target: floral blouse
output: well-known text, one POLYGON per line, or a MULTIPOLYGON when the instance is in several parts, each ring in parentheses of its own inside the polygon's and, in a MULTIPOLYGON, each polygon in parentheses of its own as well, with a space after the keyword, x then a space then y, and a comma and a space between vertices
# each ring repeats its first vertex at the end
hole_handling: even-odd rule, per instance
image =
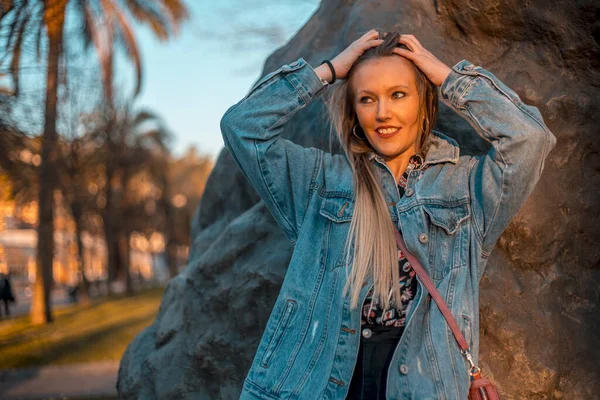
MULTIPOLYGON (((390 300, 390 309, 384 310, 381 308, 377 299, 372 299, 374 288, 371 288, 363 304, 361 318, 361 325, 378 325, 398 327, 404 328, 406 321, 406 316, 417 289, 417 280, 416 275, 409 262, 405 257, 402 251, 398 248, 398 260, 400 280, 401 305, 396 310, 392 295, 392 289, 390 288, 389 296, 390 300)), ((422 160, 419 155, 413 155, 403 175, 400 179, 398 185, 399 192, 401 197, 403 196, 407 182, 408 174, 414 169, 420 167, 422 160)))

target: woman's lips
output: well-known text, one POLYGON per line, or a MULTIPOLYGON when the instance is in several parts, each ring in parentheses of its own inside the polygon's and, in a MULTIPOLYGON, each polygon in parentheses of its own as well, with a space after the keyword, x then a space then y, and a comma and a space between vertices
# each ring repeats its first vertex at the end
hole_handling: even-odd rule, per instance
POLYGON ((393 132, 384 134, 379 132, 380 131, 375 131, 379 137, 384 138, 389 138, 396 135, 401 129, 402 128, 398 128, 393 132))

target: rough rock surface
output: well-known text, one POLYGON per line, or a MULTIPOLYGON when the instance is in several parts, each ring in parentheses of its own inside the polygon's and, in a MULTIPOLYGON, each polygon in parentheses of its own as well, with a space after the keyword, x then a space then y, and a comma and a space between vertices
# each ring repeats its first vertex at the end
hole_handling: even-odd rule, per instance
MULTIPOLYGON (((598 129, 599 45, 598 2, 578 0, 560 1, 474 0, 459 2, 451 0, 357 1, 325 0, 309 21, 288 44, 274 53, 265 64, 263 75, 302 56, 313 65, 338 53, 360 34, 374 27, 414 34, 422 44, 450 66, 464 58, 491 71, 519 94, 526 103, 537 106, 558 140, 545 165, 545 172, 531 197, 501 237, 489 261, 481 286, 481 365, 486 375, 496 382, 504 399, 593 399, 600 391, 599 293, 600 289, 600 141, 598 129)), ((156 321, 131 343, 121 361, 118 385, 121 398, 165 398, 232 399, 237 398, 286 271, 293 248, 225 149, 220 155, 193 223, 194 239, 188 268, 169 283, 156 321)), ((320 99, 289 121, 284 136, 304 146, 329 149, 320 99)), ((471 154, 484 152, 487 145, 465 121, 442 104, 437 128, 458 140, 462 152, 471 154)))

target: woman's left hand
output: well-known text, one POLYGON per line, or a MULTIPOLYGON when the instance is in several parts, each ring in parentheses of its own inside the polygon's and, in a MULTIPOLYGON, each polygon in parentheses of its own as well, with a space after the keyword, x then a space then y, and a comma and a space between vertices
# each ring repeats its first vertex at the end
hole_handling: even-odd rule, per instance
POLYGON ((406 35, 402 34, 398 41, 407 46, 410 50, 403 49, 398 47, 394 48, 393 52, 410 60, 429 78, 431 82, 437 86, 441 86, 452 69, 438 59, 421 45, 419 41, 412 35, 406 35))

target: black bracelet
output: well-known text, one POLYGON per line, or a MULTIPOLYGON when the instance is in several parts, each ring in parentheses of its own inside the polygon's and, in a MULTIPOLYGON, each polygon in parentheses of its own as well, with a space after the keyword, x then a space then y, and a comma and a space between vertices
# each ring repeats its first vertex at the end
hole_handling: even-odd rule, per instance
POLYGON ((328 65, 331 71, 332 75, 332 80, 330 83, 330 84, 334 84, 336 80, 336 74, 333 66, 329 60, 325 60, 323 61, 322 61, 321 65, 325 63, 328 65))

